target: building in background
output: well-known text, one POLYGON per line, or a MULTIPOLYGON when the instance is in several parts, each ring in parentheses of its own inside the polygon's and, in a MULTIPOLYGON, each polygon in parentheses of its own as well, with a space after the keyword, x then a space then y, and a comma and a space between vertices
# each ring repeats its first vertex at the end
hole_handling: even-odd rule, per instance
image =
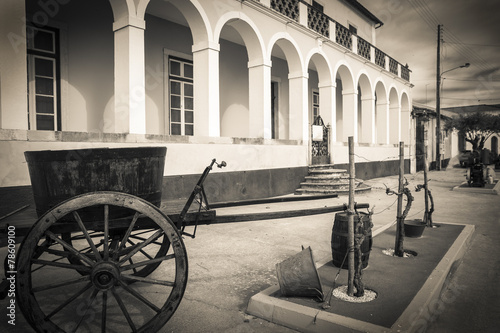
MULTIPOLYGON (((475 105, 445 108, 444 110, 448 112, 453 117, 459 116, 461 114, 468 114, 478 112, 488 114, 496 115, 500 115, 500 104, 496 104, 488 105, 482 104, 484 105, 475 105)), ((492 154, 490 162, 494 162, 498 156, 499 152, 498 144, 500 133, 495 133, 497 134, 493 134, 485 141, 484 148, 489 150, 492 154)), ((471 150, 473 146, 468 142, 466 142, 464 136, 458 136, 458 145, 457 147, 458 151, 471 150)))
POLYGON ((213 158, 227 161, 227 168, 213 171, 205 186, 209 199, 220 201, 279 195, 294 192, 313 160, 312 125, 318 115, 329 128, 326 143, 327 160, 340 168, 348 163, 347 139, 352 136, 355 142, 357 169, 366 178, 398 173, 398 143, 404 140, 407 171, 415 166, 413 130, 410 114, 412 107, 410 69, 376 47, 376 33, 383 23, 355 0, 326 1, 272 0, 108 0, 3 0, 0 5, 0 186, 4 191, 29 187, 30 181, 23 151, 102 147, 167 146, 164 197, 185 197, 192 189, 199 175, 213 158))
MULTIPOLYGON (((415 139, 416 171, 420 171, 424 170, 424 154, 426 154, 427 161, 429 170, 436 170, 436 153, 437 149, 436 136, 436 127, 437 125, 435 108, 422 104, 414 102, 413 107, 412 116, 415 120, 415 139)), ((458 152, 458 134, 454 131, 445 131, 445 121, 450 118, 452 114, 445 110, 441 110, 440 150, 441 158, 441 167, 446 168, 453 157, 457 156, 458 152)))

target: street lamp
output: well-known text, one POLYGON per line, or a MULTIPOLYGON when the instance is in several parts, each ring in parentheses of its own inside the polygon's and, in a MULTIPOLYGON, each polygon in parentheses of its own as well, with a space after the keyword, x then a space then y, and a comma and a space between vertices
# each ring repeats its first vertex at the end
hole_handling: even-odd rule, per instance
POLYGON ((439 70, 440 67, 438 63, 438 66, 436 86, 436 96, 437 94, 436 103, 436 170, 441 170, 441 150, 440 148, 441 142, 440 133, 441 135, 440 114, 440 92, 442 77, 442 75, 453 70, 461 68, 468 68, 470 65, 470 63, 465 63, 464 65, 458 66, 440 73, 439 70))

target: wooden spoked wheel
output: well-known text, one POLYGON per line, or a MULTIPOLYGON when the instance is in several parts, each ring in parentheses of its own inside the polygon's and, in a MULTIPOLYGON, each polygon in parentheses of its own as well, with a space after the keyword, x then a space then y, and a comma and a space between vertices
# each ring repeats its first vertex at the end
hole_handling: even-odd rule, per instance
POLYGON ((170 219, 155 206, 144 200, 128 194, 113 192, 94 192, 69 199, 44 214, 33 226, 23 241, 18 253, 17 297, 19 306, 25 317, 34 329, 40 332, 94 332, 98 331, 135 332, 156 332, 166 323, 176 310, 182 298, 187 282, 188 265, 185 247, 177 229, 170 219), (131 210, 117 218, 115 211, 131 210), (65 241, 61 235, 71 235, 70 242, 65 241))

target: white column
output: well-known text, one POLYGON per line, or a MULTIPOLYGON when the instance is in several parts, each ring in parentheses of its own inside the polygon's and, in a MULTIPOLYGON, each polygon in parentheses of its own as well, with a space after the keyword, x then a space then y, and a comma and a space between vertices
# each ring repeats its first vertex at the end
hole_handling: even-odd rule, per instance
POLYGON ((367 143, 375 143, 375 99, 372 95, 368 97, 361 97, 362 111, 362 122, 361 126, 362 130, 362 133, 360 133, 360 142, 367 143))
POLYGON ((248 64, 249 76, 249 137, 270 139, 272 137, 271 120, 271 68, 272 66, 270 61, 265 62, 261 61, 250 63, 248 64))
POLYGON ((389 125, 389 104, 386 102, 379 102, 376 104, 377 114, 376 122, 377 138, 377 143, 385 144, 389 144, 389 137, 388 133, 389 125))
POLYGON ((289 124, 289 138, 293 140, 303 140, 304 143, 309 141, 308 120, 308 108, 307 103, 308 99, 307 95, 308 83, 308 74, 294 74, 290 73, 288 77, 289 79, 289 108, 290 112, 289 117, 290 117, 289 124))
POLYGON ((320 106, 320 114, 325 124, 326 125, 330 124, 330 131, 331 129, 330 137, 330 145, 335 142, 336 134, 336 124, 335 101, 335 94, 336 84, 327 84, 323 85, 319 84, 320 106))
POLYGON ((343 105, 343 129, 342 142, 348 142, 348 137, 353 136, 354 138, 354 142, 358 142, 357 123, 358 105, 358 95, 357 91, 350 91, 345 89, 342 91, 343 105))
POLYGON ((219 93, 219 57, 220 47, 218 43, 209 42, 205 42, 192 46, 194 67, 194 97, 195 119, 195 135, 216 137, 220 136, 220 116, 219 93))
POLYGON ((104 119, 105 122, 110 122, 115 133, 127 133, 146 134, 145 87, 145 67, 144 38, 145 20, 131 17, 127 17, 114 22, 113 26, 115 45, 114 53, 115 97, 115 107, 113 119, 104 119))
POLYGON ((400 119, 401 113, 401 109, 399 105, 394 105, 396 106, 390 106, 389 111, 389 143, 395 144, 399 143, 401 136, 401 123, 400 119))

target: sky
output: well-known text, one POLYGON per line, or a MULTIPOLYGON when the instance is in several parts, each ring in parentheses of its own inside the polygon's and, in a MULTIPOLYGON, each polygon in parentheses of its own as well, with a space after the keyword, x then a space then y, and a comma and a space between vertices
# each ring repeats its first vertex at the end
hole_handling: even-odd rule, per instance
POLYGON ((412 101, 436 107, 437 39, 438 24, 442 24, 441 73, 454 69, 442 75, 441 92, 441 108, 446 107, 485 104, 500 104, 500 0, 483 0, 479 1, 465 0, 357 0, 383 22, 383 26, 377 29, 376 46, 402 64, 408 64, 411 71, 410 81, 414 86, 412 90, 412 101), (453 69, 466 63, 470 63, 470 67, 453 69))

